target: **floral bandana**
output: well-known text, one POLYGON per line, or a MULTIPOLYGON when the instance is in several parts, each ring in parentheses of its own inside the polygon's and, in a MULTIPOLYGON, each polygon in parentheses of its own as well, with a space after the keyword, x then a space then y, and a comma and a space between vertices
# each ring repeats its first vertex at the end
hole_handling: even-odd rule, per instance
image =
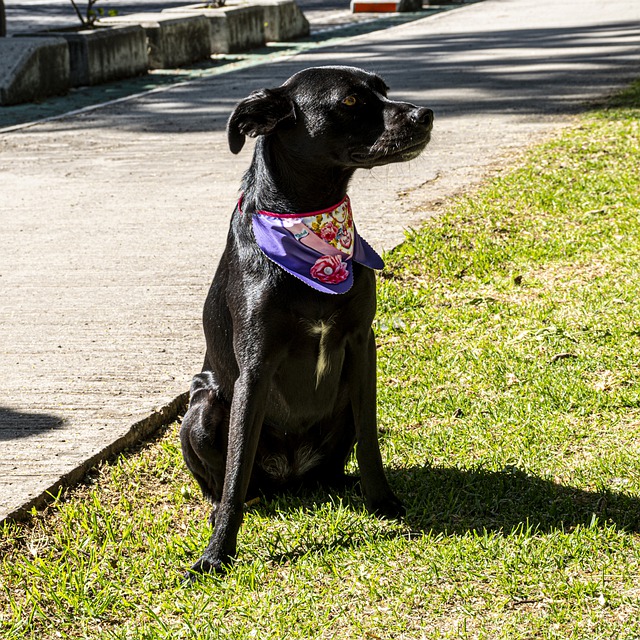
POLYGON ((345 293, 352 287, 353 279, 352 265, 353 261, 373 269, 382 269, 385 265, 380 257, 357 233, 353 220, 350 202, 347 195, 337 206, 308 214, 277 214, 258 210, 253 216, 253 228, 257 244, 266 256, 286 271, 318 291, 335 294, 345 293))

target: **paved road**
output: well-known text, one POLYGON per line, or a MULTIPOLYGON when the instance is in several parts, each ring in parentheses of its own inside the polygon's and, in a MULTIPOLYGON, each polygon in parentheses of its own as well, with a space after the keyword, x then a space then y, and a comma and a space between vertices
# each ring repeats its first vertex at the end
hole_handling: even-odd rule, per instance
POLYGON ((250 148, 233 157, 227 150, 223 127, 233 105, 253 88, 276 85, 302 66, 350 62, 383 73, 395 96, 433 107, 436 113, 434 139, 425 155, 411 163, 359 173, 350 190, 359 229, 379 249, 391 248, 403 239, 403 229, 438 211, 439 201, 468 187, 519 150, 566 123, 589 100, 609 92, 640 75, 640 4, 635 0, 587 0, 559 3, 554 0, 490 0, 269 64, 226 73, 0 136, 0 442, 0 520, 82 465, 109 450, 113 442, 130 434, 131 427, 184 392, 204 353, 199 314, 225 236, 240 177, 250 158, 250 148))

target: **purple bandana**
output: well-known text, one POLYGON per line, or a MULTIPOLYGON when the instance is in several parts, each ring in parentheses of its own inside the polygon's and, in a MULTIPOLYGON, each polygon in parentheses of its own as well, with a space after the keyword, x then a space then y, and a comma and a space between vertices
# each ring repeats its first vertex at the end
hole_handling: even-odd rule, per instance
POLYGON ((353 220, 350 202, 347 195, 337 206, 308 214, 277 214, 259 210, 253 214, 253 228, 257 244, 266 256, 286 271, 318 291, 334 294, 345 293, 353 286, 352 261, 356 262, 373 269, 382 269, 385 265, 380 257, 357 233, 353 220))

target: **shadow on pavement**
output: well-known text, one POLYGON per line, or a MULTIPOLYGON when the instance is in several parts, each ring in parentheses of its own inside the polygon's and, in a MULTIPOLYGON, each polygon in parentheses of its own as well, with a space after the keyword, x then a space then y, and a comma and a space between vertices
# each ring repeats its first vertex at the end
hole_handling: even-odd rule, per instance
POLYGON ((9 440, 14 440, 20 438, 25 438, 62 427, 64 422, 62 418, 53 414, 20 412, 4 407, 0 406, 0 441, 9 440))
MULTIPOLYGON (((404 91, 422 90, 435 93, 434 105, 449 115, 466 112, 500 112, 511 111, 527 114, 583 111, 588 96, 600 96, 619 80, 623 83, 637 77, 637 65, 629 53, 637 53, 637 44, 640 39, 640 23, 618 22, 591 27, 573 28, 522 29, 478 34, 466 33, 431 36, 427 39, 402 40, 401 56, 397 54, 397 43, 385 42, 374 47, 365 61, 385 76, 398 78, 404 91), (448 99, 446 91, 456 89, 456 97, 448 99), (459 91, 467 92, 468 98, 460 103, 459 91), (415 64, 407 67, 406 58, 414 60, 415 64)), ((349 56, 349 48, 345 48, 345 56, 349 56)))
MULTIPOLYGON (((453 34, 433 35, 423 38, 392 40, 366 45, 359 43, 341 45, 338 58, 334 48, 322 48, 275 64, 256 66, 176 86, 149 99, 134 100, 127 103, 126 112, 119 113, 116 126, 124 130, 155 132, 168 131, 195 132, 224 130, 227 118, 235 103, 256 88, 276 86, 302 67, 330 64, 354 64, 380 73, 390 86, 392 97, 426 104, 435 110, 437 116, 455 117, 469 112, 531 114, 572 113, 586 109, 590 101, 637 77, 633 56, 640 38, 640 25, 632 22, 618 22, 580 29, 553 28, 453 34)), ((91 117, 74 120, 72 128, 114 126, 108 109, 91 112, 91 117)))

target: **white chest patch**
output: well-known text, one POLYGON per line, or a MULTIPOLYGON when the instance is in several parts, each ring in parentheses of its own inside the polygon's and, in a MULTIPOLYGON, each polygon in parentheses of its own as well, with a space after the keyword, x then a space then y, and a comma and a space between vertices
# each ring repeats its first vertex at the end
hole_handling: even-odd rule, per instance
POLYGON ((330 361, 328 357, 328 338, 333 325, 332 321, 320 321, 309 326, 309 334, 315 337, 318 337, 319 341, 318 355, 315 372, 316 378, 316 389, 319 385, 321 380, 330 370, 330 361))

